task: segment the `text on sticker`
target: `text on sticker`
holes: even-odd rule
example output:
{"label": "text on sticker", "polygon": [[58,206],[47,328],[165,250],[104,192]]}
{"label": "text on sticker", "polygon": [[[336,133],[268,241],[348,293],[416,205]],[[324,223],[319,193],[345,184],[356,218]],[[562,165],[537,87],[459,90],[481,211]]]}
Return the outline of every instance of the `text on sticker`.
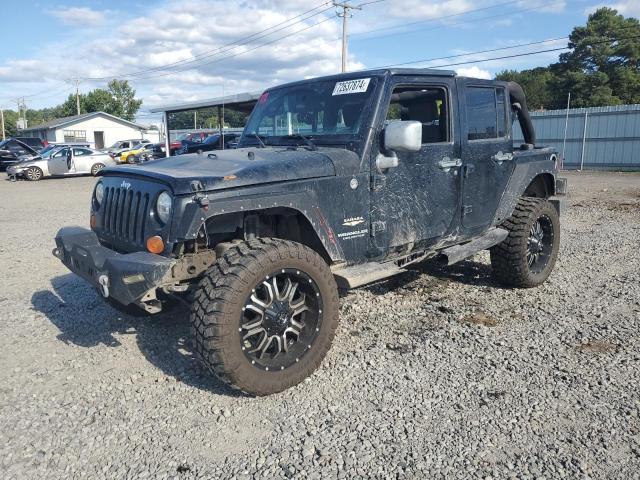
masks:
{"label": "text on sticker", "polygon": [[366,92],[371,78],[366,78],[364,79],[360,79],[338,82],[336,84],[332,96],[358,93]]}

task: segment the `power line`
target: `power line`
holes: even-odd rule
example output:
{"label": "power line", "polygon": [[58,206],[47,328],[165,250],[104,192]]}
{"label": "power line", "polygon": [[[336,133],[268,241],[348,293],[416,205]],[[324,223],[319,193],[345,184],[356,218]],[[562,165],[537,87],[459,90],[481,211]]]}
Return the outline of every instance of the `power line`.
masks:
{"label": "power line", "polygon": [[209,61],[202,63],[198,65],[172,71],[160,73],[156,75],[151,75],[143,77],[138,77],[137,80],[141,80],[172,75],[207,65],[210,65],[230,58],[234,58],[251,52],[258,49],[272,44],[289,37],[296,35],[333,19],[331,16],[320,21],[294,32],[287,34],[265,43],[260,44],[247,50]]}
{"label": "power line", "polygon": [[[192,63],[196,63],[203,59],[218,55],[232,50],[236,48],[269,36],[303,22],[309,19],[326,12],[333,7],[329,6],[311,15],[310,13],[332,3],[329,0],[315,7],[279,23],[248,36],[239,39],[203,53],[190,58],[181,60],[160,66],[144,69],[126,74],[117,75],[118,78],[129,77],[134,77],[156,71],[161,71],[184,66]],[[85,80],[109,80],[112,76],[104,77],[85,77]],[[300,17],[304,17],[293,23],[289,24],[292,21]],[[280,28],[274,29],[282,25],[286,25]]]}
{"label": "power line", "polygon": [[[435,26],[427,29],[421,29],[392,33],[381,35],[372,35],[359,40],[367,40],[377,38],[382,38],[393,37],[401,35],[405,35],[418,32],[427,32],[449,27],[464,25],[472,23],[510,16],[531,11],[540,10],[556,2],[551,0],[551,2],[524,9],[517,10],[507,13],[503,13],[464,20],[458,22]],[[378,31],[374,29],[366,32],[362,32],[362,35]]]}
{"label": "power line", "polygon": [[[506,59],[522,57],[551,52],[566,50],[573,50],[575,47],[566,46],[521,53],[503,56],[452,63],[429,66],[428,68],[441,68],[464,65]],[[381,66],[373,68],[376,69],[381,69],[419,63],[424,63],[445,58],[452,58],[462,56],[468,56],[495,51],[503,50],[509,48],[516,48],[553,41],[557,41],[563,39],[567,39],[570,37],[563,37],[561,38],[534,42],[496,49],[486,50],[475,52],[470,52],[454,56],[418,60]],[[583,42],[587,45],[594,45],[630,39],[640,38],[640,35],[633,35],[635,36],[611,38],[605,40],[594,42]]]}
{"label": "power line", "polygon": [[378,28],[362,32],[358,32],[351,35],[352,37],[365,35],[370,33],[388,30],[393,30],[426,23],[433,23],[447,19],[465,15],[471,13],[492,9],[498,7],[521,3],[522,0],[511,0],[506,2],[490,5],[485,7],[466,10],[456,13],[425,20],[423,20],[385,27]]}
{"label": "power line", "polygon": [[[560,41],[569,39],[566,35],[565,37],[560,37],[544,40],[531,42],[510,46],[484,50],[472,52],[432,58],[399,63],[385,66],[387,67],[394,67],[439,60],[443,60],[485,53],[489,53],[506,50],[541,44]],[[566,49],[570,47],[562,47]]]}

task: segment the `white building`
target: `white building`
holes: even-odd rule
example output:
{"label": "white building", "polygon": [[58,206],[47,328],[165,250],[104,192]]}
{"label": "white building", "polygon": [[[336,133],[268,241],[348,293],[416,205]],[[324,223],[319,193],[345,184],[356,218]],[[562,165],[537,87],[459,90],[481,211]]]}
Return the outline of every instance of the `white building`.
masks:
{"label": "white building", "polygon": [[153,142],[158,142],[158,130],[147,131],[146,127],[103,112],[94,112],[85,114],[57,119],[20,131],[20,136],[33,137],[38,137],[49,142],[87,142],[97,149],[109,147],[119,140],[148,139]]}

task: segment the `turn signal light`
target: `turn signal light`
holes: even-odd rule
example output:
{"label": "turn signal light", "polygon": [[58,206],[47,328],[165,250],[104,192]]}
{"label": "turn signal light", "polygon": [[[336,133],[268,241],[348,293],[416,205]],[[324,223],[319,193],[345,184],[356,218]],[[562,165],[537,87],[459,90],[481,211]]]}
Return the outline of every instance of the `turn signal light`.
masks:
{"label": "turn signal light", "polygon": [[146,243],[147,249],[150,253],[159,254],[164,251],[164,242],[160,236],[153,236],[148,239]]}
{"label": "turn signal light", "polygon": [[90,226],[92,230],[95,230],[97,224],[97,220],[95,215],[91,215],[90,218]]}

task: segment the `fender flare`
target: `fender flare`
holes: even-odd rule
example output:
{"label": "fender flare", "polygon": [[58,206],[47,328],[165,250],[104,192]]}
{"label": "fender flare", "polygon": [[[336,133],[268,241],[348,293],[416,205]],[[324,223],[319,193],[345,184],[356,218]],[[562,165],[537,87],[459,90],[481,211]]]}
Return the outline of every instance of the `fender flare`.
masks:
{"label": "fender flare", "polygon": [[285,208],[296,212],[302,216],[308,221],[332,262],[337,263],[345,261],[344,253],[338,241],[337,236],[329,224],[320,207],[315,193],[310,191],[299,193],[274,194],[267,197],[263,196],[247,195],[224,199],[218,199],[214,202],[210,203],[205,215],[202,214],[202,210],[198,207],[184,235],[184,239],[192,239],[196,237],[203,224],[219,215],[238,213],[253,212],[275,208]]}
{"label": "fender flare", "polygon": [[[519,199],[536,177],[543,175],[551,175],[555,180],[556,172],[556,165],[552,158],[557,156],[554,152],[542,159],[534,161],[524,161],[516,163],[514,169],[500,200],[493,219],[492,225],[498,225],[511,216]],[[550,196],[555,194],[555,181],[554,183],[554,191],[548,192]]]}

